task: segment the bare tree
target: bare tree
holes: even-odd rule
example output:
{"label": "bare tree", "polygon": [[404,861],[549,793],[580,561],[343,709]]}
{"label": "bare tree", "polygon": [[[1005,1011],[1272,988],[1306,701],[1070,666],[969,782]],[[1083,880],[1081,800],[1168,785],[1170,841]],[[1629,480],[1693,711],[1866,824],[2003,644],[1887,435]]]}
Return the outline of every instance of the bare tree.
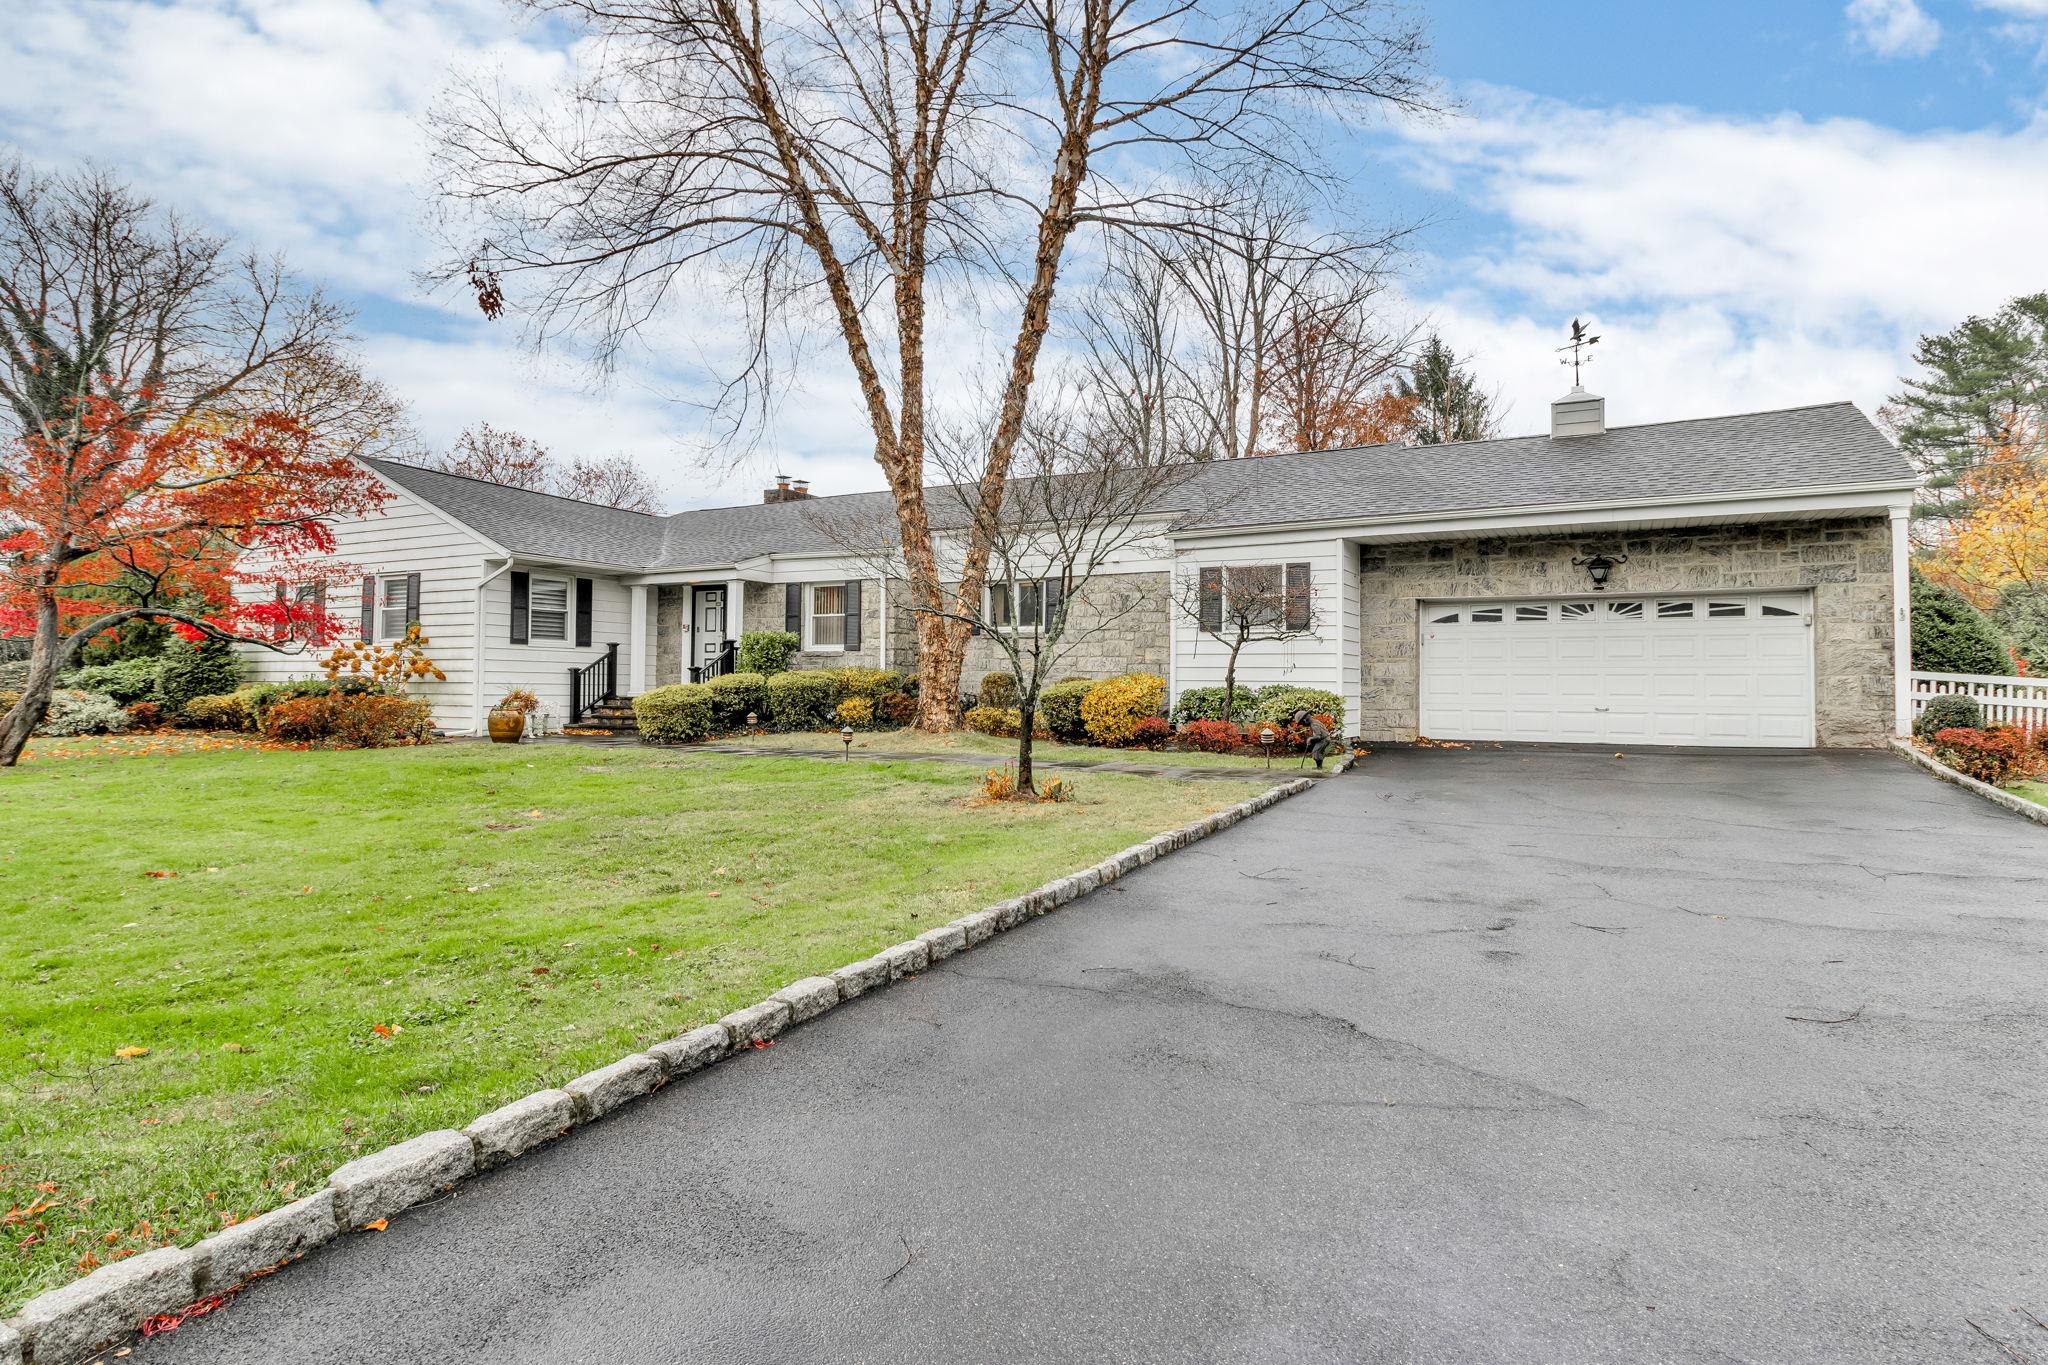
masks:
{"label": "bare tree", "polygon": [[1387,381],[1401,368],[1415,332],[1384,327],[1376,314],[1376,281],[1364,288],[1300,297],[1288,310],[1269,345],[1264,369],[1267,397],[1263,412],[1262,446],[1268,452],[1320,450],[1405,441],[1413,428],[1419,401],[1397,395]]}
{"label": "bare tree", "polygon": [[536,338],[584,338],[608,362],[680,292],[722,284],[749,317],[745,354],[723,374],[731,402],[758,411],[810,322],[825,323],[851,369],[894,507],[918,623],[922,727],[952,725],[971,603],[979,599],[991,552],[978,517],[956,587],[942,585],[925,493],[933,310],[981,311],[1004,355],[984,405],[995,414],[971,482],[988,513],[1001,504],[1073,236],[1085,227],[1145,235],[1199,232],[1207,209],[1185,186],[1265,166],[1329,189],[1317,135],[1379,109],[1430,109],[1419,30],[1384,0],[1256,0],[1226,6],[1168,0],[950,0],[907,6],[824,0],[765,7],[753,0],[535,0],[591,28],[588,63],[552,105],[532,106],[482,80],[461,84],[436,111],[441,179],[448,204],[466,212],[441,280],[469,282],[489,315],[513,305],[529,313]]}
{"label": "bare tree", "polygon": [[465,429],[447,451],[424,455],[419,460],[425,467],[514,488],[564,497],[650,514],[660,512],[663,498],[658,483],[629,456],[622,454],[595,459],[577,458],[565,464],[540,443],[517,432],[482,422]]}
{"label": "bare tree", "polygon": [[1173,610],[1199,633],[1215,640],[1226,650],[1223,720],[1234,718],[1239,658],[1245,648],[1255,643],[1283,642],[1317,634],[1323,621],[1319,595],[1307,565],[1259,564],[1255,565],[1190,567],[1177,572],[1173,593]]}

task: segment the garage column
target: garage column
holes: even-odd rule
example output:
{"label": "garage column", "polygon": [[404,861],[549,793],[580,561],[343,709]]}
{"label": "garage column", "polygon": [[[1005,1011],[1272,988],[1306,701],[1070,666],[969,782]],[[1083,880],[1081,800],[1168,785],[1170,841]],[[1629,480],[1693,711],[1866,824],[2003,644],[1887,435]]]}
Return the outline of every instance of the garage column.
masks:
{"label": "garage column", "polygon": [[1907,505],[1893,507],[1890,512],[1890,527],[1892,538],[1892,586],[1894,625],[1894,733],[1901,738],[1910,737],[1913,717],[1911,690],[1912,646],[1910,591],[1910,544],[1908,532],[1912,508]]}

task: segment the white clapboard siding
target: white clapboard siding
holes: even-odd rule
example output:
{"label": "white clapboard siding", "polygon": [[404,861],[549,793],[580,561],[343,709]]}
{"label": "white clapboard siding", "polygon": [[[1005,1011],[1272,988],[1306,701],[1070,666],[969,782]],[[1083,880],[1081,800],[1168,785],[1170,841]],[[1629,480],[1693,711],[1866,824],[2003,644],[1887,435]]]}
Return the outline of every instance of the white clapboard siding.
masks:
{"label": "white clapboard siding", "polygon": [[[1326,533],[1272,534],[1239,538],[1182,540],[1174,571],[1176,592],[1201,568],[1309,563],[1318,625],[1316,633],[1285,641],[1265,641],[1248,644],[1238,657],[1237,680],[1241,687],[1262,687],[1278,683],[1329,690],[1345,699],[1345,726],[1354,725],[1359,712],[1359,632],[1355,550]],[[1202,633],[1176,606],[1173,615],[1173,687],[1175,695],[1190,688],[1222,686],[1229,649],[1213,636]]]}
{"label": "white clapboard siding", "polygon": [[2016,726],[2030,730],[2048,727],[2048,679],[1915,671],[1908,674],[1913,712],[1916,719],[1932,696],[1954,693],[1970,696],[1978,702],[1986,725]]}
{"label": "white clapboard siding", "polygon": [[[433,704],[435,726],[453,733],[474,728],[475,591],[491,546],[409,494],[399,492],[376,514],[334,522],[335,560],[344,576],[328,581],[328,611],[349,623],[359,622],[359,573],[385,574],[418,573],[421,577],[420,626],[430,642],[426,652],[447,675],[447,681],[410,685],[408,690]],[[320,676],[314,654],[282,654],[256,646],[240,646],[247,680],[261,682]]]}
{"label": "white clapboard siding", "polygon": [[[483,626],[485,646],[484,698],[486,707],[508,691],[518,687],[532,691],[542,702],[549,730],[568,724],[570,701],[568,669],[586,667],[605,653],[608,642],[619,643],[619,690],[622,695],[630,690],[631,667],[630,590],[613,577],[521,561],[512,568],[536,576],[570,581],[570,617],[566,641],[531,640],[525,644],[511,644],[511,591],[509,571],[485,586]],[[578,576],[591,579],[594,585],[591,644],[581,648],[574,643],[574,581]]]}

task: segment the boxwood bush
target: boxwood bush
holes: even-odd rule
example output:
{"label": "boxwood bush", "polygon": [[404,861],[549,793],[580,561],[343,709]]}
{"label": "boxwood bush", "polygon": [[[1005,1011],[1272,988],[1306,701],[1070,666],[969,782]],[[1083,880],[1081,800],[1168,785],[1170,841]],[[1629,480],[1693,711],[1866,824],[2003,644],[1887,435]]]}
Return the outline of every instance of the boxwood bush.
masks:
{"label": "boxwood bush", "polygon": [[1082,709],[1083,700],[1097,680],[1076,678],[1063,680],[1041,690],[1038,700],[1037,715],[1055,738],[1070,742],[1084,742],[1088,736]]}
{"label": "boxwood bush", "polygon": [[1276,685],[1260,691],[1258,703],[1246,719],[1249,722],[1285,724],[1297,709],[1305,709],[1312,714],[1328,716],[1331,720],[1333,733],[1340,736],[1344,733],[1344,709],[1342,699],[1333,693],[1318,689]]}
{"label": "boxwood bush", "polygon": [[871,700],[902,689],[903,675],[896,670],[859,667],[846,667],[829,671],[833,676],[842,698],[866,698]]}
{"label": "boxwood bush", "polygon": [[764,718],[768,715],[766,676],[755,672],[736,672],[715,678],[704,684],[709,690],[713,714],[713,726],[719,730],[735,730],[744,727],[747,715],[752,712]]}
{"label": "boxwood bush", "polygon": [[981,676],[976,696],[977,705],[983,707],[1009,708],[1017,706],[1019,697],[1019,685],[1015,675],[1005,672],[991,672]]}
{"label": "boxwood bush", "polygon": [[192,728],[247,730],[254,728],[254,716],[243,693],[228,694],[195,697],[188,700],[178,714],[178,723]]}
{"label": "boxwood bush", "polygon": [[770,630],[742,632],[737,653],[737,667],[740,672],[773,675],[788,669],[790,659],[800,648],[800,637],[794,632]]}
{"label": "boxwood bush", "polygon": [[633,701],[637,726],[643,737],[660,743],[677,743],[701,740],[712,732],[714,721],[714,698],[709,684],[676,684],[651,689],[638,695]]}
{"label": "boxwood bush", "polygon": [[1976,699],[1968,695],[1951,693],[1937,695],[1929,698],[1913,727],[1915,734],[1923,738],[1930,738],[1941,730],[1954,728],[1977,729],[1982,727],[1982,709]]}
{"label": "boxwood bush", "polygon": [[1097,682],[1084,696],[1081,706],[1083,721],[1089,738],[1100,744],[1124,745],[1134,737],[1138,721],[1162,712],[1166,687],[1164,677],[1146,673],[1131,673]]}
{"label": "boxwood bush", "polygon": [[768,704],[773,723],[778,730],[800,730],[824,728],[828,725],[840,696],[838,682],[831,671],[792,671],[772,675],[765,681]]}

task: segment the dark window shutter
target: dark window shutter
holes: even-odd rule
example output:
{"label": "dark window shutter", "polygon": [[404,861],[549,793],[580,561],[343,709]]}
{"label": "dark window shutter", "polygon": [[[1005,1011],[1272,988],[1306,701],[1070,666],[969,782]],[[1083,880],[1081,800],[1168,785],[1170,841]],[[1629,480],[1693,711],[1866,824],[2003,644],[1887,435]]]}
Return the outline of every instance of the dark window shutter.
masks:
{"label": "dark window shutter", "polygon": [[592,579],[579,577],[575,581],[575,645],[579,648],[588,648],[592,640],[592,622],[594,606],[594,583]]}
{"label": "dark window shutter", "polygon": [[377,595],[378,585],[376,576],[365,574],[361,580],[361,639],[365,642],[373,642],[377,639],[376,628]]}
{"label": "dark window shutter", "polygon": [[279,618],[273,629],[273,639],[283,640],[288,633],[288,623],[291,613],[287,587],[284,583],[280,582],[275,585],[275,603],[280,608]]}
{"label": "dark window shutter", "polygon": [[802,616],[802,599],[803,587],[799,584],[787,584],[785,590],[785,614],[784,627],[785,631],[801,636]]}
{"label": "dark window shutter", "polygon": [[529,639],[530,575],[523,571],[514,571],[509,575],[511,601],[509,642],[515,644],[527,644]]}
{"label": "dark window shutter", "polygon": [[1308,628],[1310,616],[1311,578],[1311,565],[1307,563],[1290,563],[1285,565],[1283,594],[1284,608],[1284,628],[1291,631],[1302,631]]}
{"label": "dark window shutter", "polygon": [[1222,627],[1223,604],[1222,599],[1222,586],[1223,572],[1219,566],[1198,569],[1198,624],[1202,630],[1218,633]]}
{"label": "dark window shutter", "polygon": [[1041,625],[1048,628],[1052,625],[1064,596],[1065,584],[1063,578],[1048,578],[1041,581]]}
{"label": "dark window shutter", "polygon": [[421,588],[421,575],[417,573],[407,574],[406,594],[407,625],[419,624],[423,620]]}
{"label": "dark window shutter", "polygon": [[312,595],[312,603],[316,612],[324,614],[327,608],[327,585],[325,581],[320,581],[313,584]]}
{"label": "dark window shutter", "polygon": [[848,580],[843,585],[843,605],[845,612],[844,649],[850,652],[860,649],[862,642],[861,619],[862,610],[861,583],[857,580]]}

